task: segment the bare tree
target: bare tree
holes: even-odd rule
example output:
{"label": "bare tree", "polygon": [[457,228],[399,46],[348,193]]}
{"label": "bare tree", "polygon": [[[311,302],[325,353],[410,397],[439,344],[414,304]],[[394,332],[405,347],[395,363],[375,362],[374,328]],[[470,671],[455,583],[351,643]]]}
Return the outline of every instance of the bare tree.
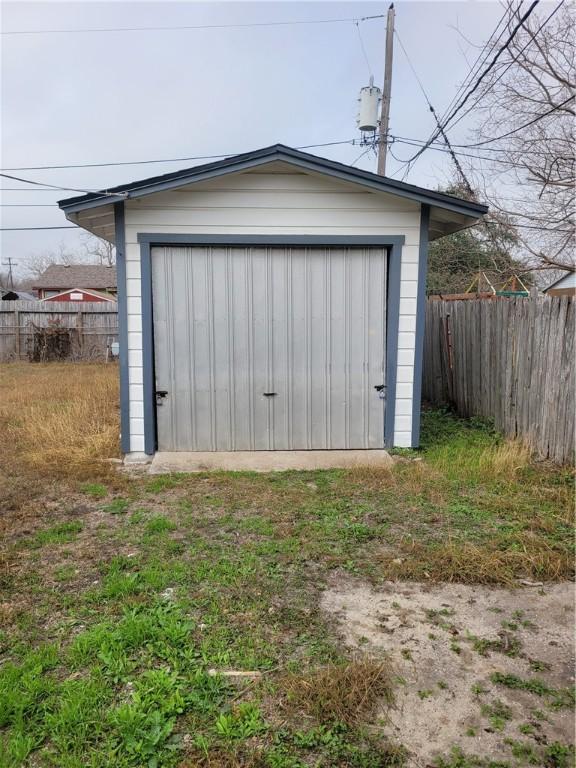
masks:
{"label": "bare tree", "polygon": [[61,242],[55,250],[48,250],[28,255],[24,263],[25,268],[30,275],[37,277],[43,273],[50,265],[71,265],[81,263],[84,261],[78,253],[72,251]]}
{"label": "bare tree", "polygon": [[73,250],[61,243],[56,249],[32,254],[26,257],[24,266],[30,275],[37,277],[45,271],[48,266],[55,265],[97,264],[112,267],[115,263],[115,249],[113,244],[91,235],[87,235],[83,239],[81,248]]}
{"label": "bare tree", "polygon": [[115,247],[112,243],[90,234],[83,237],[83,248],[85,257],[87,262],[107,266],[113,266],[116,260]]}
{"label": "bare tree", "polygon": [[[575,223],[574,219],[575,185],[574,140],[575,48],[573,11],[569,3],[561,1],[554,9],[549,6],[538,16],[534,13],[528,18],[496,65],[483,82],[473,106],[482,117],[473,151],[483,159],[470,162],[476,184],[483,182],[485,194],[492,207],[511,218],[519,234],[525,262],[534,269],[576,270],[574,251]],[[511,31],[519,22],[521,11],[510,4],[508,26]]]}

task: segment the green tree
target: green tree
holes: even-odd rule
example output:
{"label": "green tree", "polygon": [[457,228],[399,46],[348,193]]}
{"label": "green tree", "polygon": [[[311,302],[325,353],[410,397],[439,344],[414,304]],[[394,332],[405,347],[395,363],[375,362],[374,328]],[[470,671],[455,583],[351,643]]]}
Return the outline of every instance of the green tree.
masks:
{"label": "green tree", "polygon": [[[522,274],[523,283],[531,282],[526,275],[526,269],[514,254],[518,243],[518,237],[514,227],[507,217],[499,212],[495,213],[489,212],[479,224],[432,241],[429,248],[427,287],[427,294],[452,293],[462,293],[471,285],[479,273],[483,272],[496,289],[500,288],[504,283],[516,274]],[[469,199],[475,196],[469,192],[463,183],[453,183],[444,192]],[[483,291],[488,287],[484,284]]]}

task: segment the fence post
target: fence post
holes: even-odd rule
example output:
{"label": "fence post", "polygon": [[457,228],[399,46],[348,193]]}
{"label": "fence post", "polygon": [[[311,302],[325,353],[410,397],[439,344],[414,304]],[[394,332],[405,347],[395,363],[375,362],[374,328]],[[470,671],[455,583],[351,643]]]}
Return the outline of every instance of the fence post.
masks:
{"label": "fence post", "polygon": [[77,314],[77,319],[76,324],[78,335],[78,339],[80,354],[81,357],[84,346],[84,332],[83,313],[80,309]]}
{"label": "fence post", "polygon": [[14,311],[15,337],[15,350],[18,361],[21,357],[21,344],[20,313],[16,308]]}

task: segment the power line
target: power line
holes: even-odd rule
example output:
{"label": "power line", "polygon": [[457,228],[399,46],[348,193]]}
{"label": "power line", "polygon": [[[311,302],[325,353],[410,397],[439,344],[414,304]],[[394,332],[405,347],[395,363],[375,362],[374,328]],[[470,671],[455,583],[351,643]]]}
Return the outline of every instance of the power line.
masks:
{"label": "power line", "polygon": [[482,147],[482,146],[508,137],[527,127],[536,123],[548,116],[550,114],[562,108],[567,104],[575,99],[576,96],[572,95],[562,102],[524,124],[502,135],[473,144],[465,145],[460,145],[466,148],[471,148]]}
{"label": "power line", "polygon": [[531,42],[535,42],[537,36],[563,5],[566,0],[561,0],[560,2],[538,28],[533,34],[527,27],[526,30],[531,37],[512,59],[493,82],[490,84],[489,88],[479,95],[474,103],[452,123],[451,128],[453,128],[471,112],[478,104],[483,97],[496,85],[515,63],[530,44]]}
{"label": "power line", "polygon": [[359,23],[356,21],[355,26],[357,31],[360,48],[367,67],[369,77],[371,78],[373,77],[373,73],[364,43],[360,29]]}
{"label": "power line", "polygon": [[[399,136],[393,135],[392,137],[402,143],[413,143],[416,145],[420,145],[424,146],[427,142],[426,140],[417,139],[410,137]],[[528,154],[537,156],[548,157],[550,153],[538,150],[523,149],[521,154]],[[503,148],[493,147],[486,147],[480,151],[487,152],[498,152],[496,153],[508,152],[509,150]],[[458,148],[467,148],[472,145],[453,143],[452,141],[452,147]],[[436,146],[445,146],[439,142],[431,142],[430,147],[433,148]]]}
{"label": "power line", "polygon": [[306,25],[349,23],[355,23],[370,21],[385,18],[385,14],[360,17],[326,19],[258,22],[223,24],[213,24],[166,26],[133,27],[97,28],[57,29],[35,30],[20,30],[4,31],[0,34],[7,36],[14,35],[64,34],[93,33],[109,33],[161,31],[180,31],[222,29],[233,29]]}
{"label": "power line", "polygon": [[448,148],[457,171],[469,192],[473,195],[474,191],[458,159],[442,126],[435,110],[421,80],[418,75],[405,47],[398,33],[395,32],[396,36],[413,74],[428,105],[430,111],[433,115],[439,130]]}
{"label": "power line", "polygon": [[[414,140],[406,140],[399,137],[393,137],[394,143],[404,144],[417,147],[425,147],[433,151],[448,153],[463,157],[494,163],[499,163],[507,166],[511,168],[525,168],[523,164],[516,163],[497,157],[488,157],[452,149],[452,153],[448,148],[435,143],[430,146],[423,142]],[[405,164],[409,161],[399,158],[394,158],[400,163]],[[480,151],[483,151],[480,147]]]}
{"label": "power line", "polygon": [[[442,119],[441,124],[444,129],[448,126],[449,122],[456,116],[470,97],[477,89],[482,81],[493,68],[502,54],[506,51],[519,30],[541,0],[533,0],[532,4],[524,14],[511,32],[506,41],[498,50],[490,63],[477,78],[475,83],[461,99],[452,110],[448,116]],[[432,135],[427,144],[423,147],[412,157],[406,161],[409,171],[412,164],[419,158],[432,142],[441,134],[438,128]]]}
{"label": "power line", "polygon": [[493,69],[501,55],[508,49],[514,38],[520,29],[539,3],[541,0],[534,0],[530,6],[520,19],[510,34],[503,46],[499,49],[489,65],[480,75],[473,86],[461,101],[452,111],[451,115],[443,121],[444,127],[447,127],[453,117],[461,110],[464,105],[480,85],[483,80],[489,73]]}
{"label": "power line", "polygon": [[0,227],[0,231],[21,231],[44,230],[51,230],[74,229],[80,229],[80,227],[74,226],[46,226],[42,227]]}
{"label": "power line", "polygon": [[[506,23],[508,7],[506,7],[494,30],[482,48],[473,64],[470,66],[469,71],[448,105],[442,115],[440,122],[443,122],[453,105],[456,104],[461,95],[488,58],[489,54],[489,47],[500,26],[503,25],[501,30],[493,42],[493,46],[497,44],[506,30]],[[410,163],[416,160],[419,155],[415,155],[410,161],[405,161],[409,164],[403,176],[405,179],[411,168]],[[431,144],[438,134],[433,131],[428,140]],[[520,0],[517,11],[521,6],[524,0]]]}
{"label": "power line", "polygon": [[[83,168],[125,166],[138,165],[158,164],[174,162],[183,162],[201,160],[216,160],[231,157],[234,153],[223,153],[209,155],[180,157],[176,158],[153,159],[133,161],[110,162],[104,163],[86,163],[17,167],[13,167],[0,169],[2,171],[55,170]],[[308,149],[342,145],[347,144],[353,144],[355,139],[334,141],[295,147],[295,149],[303,150]],[[51,186],[47,184],[41,184],[44,186]]]}
{"label": "power line", "polygon": [[[489,45],[495,46],[505,32],[508,9],[508,5],[504,11],[495,28],[489,38],[483,46],[476,59],[470,68],[468,73],[445,110],[440,120],[443,120],[451,108],[458,100],[475,75],[488,58],[490,51]],[[503,23],[502,29],[492,44],[492,40]],[[523,0],[520,0],[517,10],[521,7]]]}
{"label": "power line", "polygon": [[66,191],[72,191],[84,193],[97,193],[106,196],[111,196],[124,195],[124,193],[111,193],[107,191],[89,190],[62,186],[49,184],[44,182],[40,182],[11,175],[4,173],[0,173],[0,177],[18,181],[36,186],[47,187],[55,190]]}

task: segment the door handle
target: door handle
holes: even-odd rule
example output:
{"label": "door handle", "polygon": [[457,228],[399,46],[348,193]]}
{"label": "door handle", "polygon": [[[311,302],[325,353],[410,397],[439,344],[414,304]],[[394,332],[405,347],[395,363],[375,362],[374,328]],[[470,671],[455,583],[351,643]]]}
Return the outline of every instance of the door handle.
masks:
{"label": "door handle", "polygon": [[168,393],[168,391],[164,390],[156,390],[155,396],[156,398],[156,404],[158,405],[162,405],[163,403],[162,401],[167,397]]}
{"label": "door handle", "polygon": [[268,397],[272,397],[277,396],[278,393],[276,392],[265,392],[264,391],[263,396]]}

